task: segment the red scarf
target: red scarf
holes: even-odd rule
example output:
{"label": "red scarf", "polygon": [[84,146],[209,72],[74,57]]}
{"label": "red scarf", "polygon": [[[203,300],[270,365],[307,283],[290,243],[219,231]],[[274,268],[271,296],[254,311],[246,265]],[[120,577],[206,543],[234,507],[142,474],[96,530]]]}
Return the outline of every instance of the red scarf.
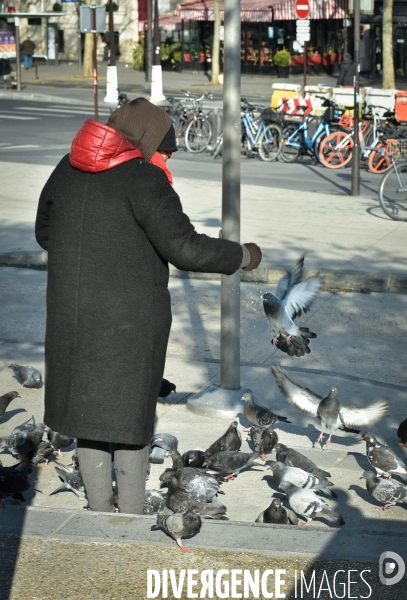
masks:
{"label": "red scarf", "polygon": [[157,150],[152,157],[149,162],[154,165],[162,169],[165,173],[171,185],[173,184],[173,180],[172,175],[167,166],[167,163],[162,156]]}

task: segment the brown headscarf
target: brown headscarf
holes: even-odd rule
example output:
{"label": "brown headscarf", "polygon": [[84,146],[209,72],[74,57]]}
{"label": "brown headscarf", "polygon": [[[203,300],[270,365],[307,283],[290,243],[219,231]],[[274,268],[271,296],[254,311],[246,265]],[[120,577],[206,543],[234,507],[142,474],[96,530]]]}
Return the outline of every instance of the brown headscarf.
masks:
{"label": "brown headscarf", "polygon": [[139,148],[142,152],[146,161],[150,161],[153,155],[157,150],[164,137],[172,126],[172,122],[170,116],[166,113],[164,109],[158,107],[143,98],[137,98],[119,108],[114,111],[107,121],[107,125],[115,129],[121,133],[135,146]]}

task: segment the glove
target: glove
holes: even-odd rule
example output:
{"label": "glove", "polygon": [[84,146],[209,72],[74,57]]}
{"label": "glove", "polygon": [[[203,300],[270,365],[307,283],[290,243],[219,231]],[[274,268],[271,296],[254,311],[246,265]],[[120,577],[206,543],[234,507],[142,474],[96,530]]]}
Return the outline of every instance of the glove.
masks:
{"label": "glove", "polygon": [[259,266],[262,259],[262,253],[258,245],[254,243],[247,243],[242,246],[243,250],[243,258],[241,268],[246,271],[250,271],[255,269]]}

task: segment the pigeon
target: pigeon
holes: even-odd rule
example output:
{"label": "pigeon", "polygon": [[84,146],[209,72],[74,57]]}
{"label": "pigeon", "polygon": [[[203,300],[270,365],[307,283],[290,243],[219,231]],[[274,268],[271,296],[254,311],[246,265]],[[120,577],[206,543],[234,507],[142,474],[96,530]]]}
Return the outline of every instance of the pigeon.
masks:
{"label": "pigeon", "polygon": [[270,461],[270,467],[275,481],[279,485],[284,481],[292,484],[299,488],[308,489],[312,489],[326,493],[333,498],[337,497],[335,493],[328,489],[333,483],[325,478],[319,477],[306,472],[296,467],[287,466],[277,461]]}
{"label": "pigeon", "polygon": [[273,430],[272,426],[266,427],[259,427],[253,426],[250,431],[250,437],[253,444],[255,448],[255,451],[261,453],[261,459],[265,461],[266,459],[265,453],[270,453],[274,449],[275,445],[278,441],[278,437],[277,432]]}
{"label": "pigeon", "polygon": [[289,403],[302,413],[318,418],[321,423],[319,436],[316,441],[322,443],[324,438],[323,433],[330,433],[326,443],[331,443],[332,436],[338,429],[351,433],[360,433],[360,429],[368,427],[380,421],[385,415],[388,409],[388,399],[377,397],[374,403],[364,407],[343,407],[339,401],[336,388],[332,388],[324,398],[315,394],[310,390],[295,383],[286,376],[281,368],[271,367],[272,372],[276,379],[279,387]]}
{"label": "pigeon", "polygon": [[260,456],[259,452],[247,453],[235,451],[221,451],[209,457],[205,460],[204,464],[209,470],[213,470],[219,473],[226,474],[228,475],[223,478],[226,480],[230,479],[237,475],[240,471],[253,465],[255,460]]}
{"label": "pigeon", "polygon": [[54,448],[48,440],[43,440],[37,447],[31,459],[31,463],[36,465],[45,462],[46,467],[49,461],[48,457],[52,456],[55,452]]}
{"label": "pigeon", "polygon": [[7,408],[11,401],[17,397],[21,397],[16,391],[12,391],[5,394],[0,397],[0,418],[4,414]]}
{"label": "pigeon", "polygon": [[379,442],[374,435],[367,432],[361,436],[361,442],[363,439],[366,443],[366,450],[367,458],[378,474],[390,478],[392,474],[399,475],[402,479],[407,481],[407,467],[397,455],[387,446]]}
{"label": "pigeon", "polygon": [[240,400],[244,402],[243,414],[248,421],[254,425],[261,426],[268,426],[280,422],[291,423],[286,417],[274,414],[272,411],[258,405],[255,401],[252,394],[247,391]]}
{"label": "pigeon", "polygon": [[199,512],[195,506],[190,506],[185,512],[166,515],[157,515],[157,524],[150,529],[155,530],[161,528],[169,534],[176,542],[183,552],[190,552],[189,549],[182,545],[182,538],[189,537],[193,535],[200,530],[202,523]]}
{"label": "pigeon", "polygon": [[30,479],[23,471],[14,467],[6,467],[0,466],[0,496],[1,498],[0,505],[4,507],[5,505],[4,499],[9,496],[13,498],[16,504],[19,501],[26,502],[23,493],[29,489],[31,484]]}
{"label": "pigeon", "polygon": [[316,276],[300,281],[303,270],[304,255],[297,262],[279,281],[275,295],[268,292],[263,295],[263,305],[264,311],[270,323],[272,338],[272,344],[290,356],[303,356],[310,353],[309,340],[318,337],[306,327],[297,327],[293,320],[302,313],[306,313],[309,309],[313,300],[321,288],[320,277]]}
{"label": "pigeon", "polygon": [[79,462],[78,457],[77,450],[75,450],[71,457],[71,463],[68,465],[75,467],[73,468],[79,470]]}
{"label": "pigeon", "polygon": [[145,496],[143,508],[143,514],[154,514],[162,512],[165,508],[165,499],[163,495],[159,491],[153,490],[145,490]]}
{"label": "pigeon", "polygon": [[61,455],[60,448],[68,448],[74,442],[74,438],[68,436],[51,430],[52,429],[48,427],[46,430],[48,441],[54,446],[54,450],[56,450],[57,454]]}
{"label": "pigeon", "polygon": [[149,459],[150,463],[157,464],[163,464],[165,458],[170,450],[178,448],[178,440],[175,436],[165,433],[153,435],[150,443],[152,450]]}
{"label": "pigeon", "polygon": [[15,375],[17,379],[21,384],[21,390],[25,387],[30,388],[36,388],[40,385],[42,380],[42,376],[40,372],[36,369],[32,367],[27,365],[23,365],[11,364],[8,368],[12,368]]}
{"label": "pigeon", "polygon": [[[35,424],[34,416],[32,418],[13,429],[10,436],[1,439],[0,448],[6,448],[17,458],[27,464],[28,464],[33,456],[43,437],[44,431],[46,427],[44,423]],[[29,423],[32,419],[33,423]]]}
{"label": "pigeon", "polygon": [[398,428],[397,434],[404,446],[407,447],[407,419],[406,419],[402,422],[401,422]]}
{"label": "pigeon", "polygon": [[206,499],[209,503],[218,493],[223,494],[223,493],[220,489],[220,485],[214,476],[199,470],[193,467],[184,467],[165,471],[159,478],[163,485],[169,482],[173,476],[178,480],[178,484],[180,488],[189,492],[198,493],[204,492],[206,496]]}
{"label": "pigeon", "polygon": [[208,448],[205,452],[206,455],[209,456],[221,451],[239,451],[241,447],[242,442],[242,438],[240,433],[238,429],[238,421],[233,421],[230,425],[225,433]]}
{"label": "pigeon", "polygon": [[259,523],[280,524],[289,524],[298,525],[299,520],[293,511],[287,509],[283,506],[280,498],[273,498],[271,503],[269,507],[259,514],[255,522]]}
{"label": "pigeon", "polygon": [[167,506],[175,512],[184,512],[192,506],[196,506],[202,516],[208,516],[214,518],[221,518],[226,512],[226,507],[214,496],[209,504],[207,501],[205,491],[201,489],[196,489],[192,491],[188,491],[180,488],[177,478],[172,476],[168,483],[168,490],[166,500]]}
{"label": "pigeon", "polygon": [[176,392],[176,384],[172,383],[166,379],[163,378],[158,396],[162,399],[165,400],[165,406],[169,406],[167,399],[171,392]]}
{"label": "pigeon", "polygon": [[314,493],[314,491],[310,489],[301,489],[286,481],[282,481],[279,487],[286,493],[290,507],[298,514],[302,516],[306,519],[306,523],[301,523],[308,526],[315,517],[319,516],[326,519],[332,523],[333,525],[340,526],[344,525],[345,523],[341,515],[337,512],[333,511],[325,501]]}
{"label": "pigeon", "polygon": [[382,510],[385,510],[393,506],[398,502],[403,502],[407,504],[407,486],[396,482],[377,477],[372,471],[364,471],[362,477],[366,478],[366,487],[369,493],[372,497],[380,502],[384,502],[384,506],[378,507]]}
{"label": "pigeon", "polygon": [[85,499],[85,491],[83,482],[82,477],[80,471],[76,469],[72,469],[55,467],[55,469],[59,478],[62,483],[59,487],[48,495],[53,495],[61,491],[68,490],[73,492],[81,499]]}
{"label": "pigeon", "polygon": [[330,473],[319,468],[317,466],[314,462],[299,452],[280,443],[275,445],[276,455],[276,460],[288,466],[296,467],[314,475],[325,477],[331,477]]}
{"label": "pigeon", "polygon": [[191,450],[186,452],[182,456],[182,461],[185,466],[189,466],[198,468],[202,467],[205,460],[206,456],[205,452],[198,450]]}

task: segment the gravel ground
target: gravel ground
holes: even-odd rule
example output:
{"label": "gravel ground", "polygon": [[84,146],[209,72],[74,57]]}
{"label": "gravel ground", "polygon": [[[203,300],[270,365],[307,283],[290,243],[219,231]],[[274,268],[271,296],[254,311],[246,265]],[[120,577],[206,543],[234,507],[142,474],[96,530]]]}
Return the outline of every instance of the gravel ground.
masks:
{"label": "gravel ground", "polygon": [[[214,577],[219,569],[234,570],[249,570],[253,576],[256,569],[260,570],[260,578],[267,569],[281,569],[287,572],[280,577],[285,581],[280,590],[288,600],[295,598],[318,598],[325,600],[332,598],[371,598],[375,600],[405,600],[405,580],[393,586],[384,586],[379,581],[377,564],[341,562],[312,561],[297,557],[283,559],[267,557],[261,554],[216,552],[212,550],[195,550],[189,554],[183,554],[175,545],[170,549],[148,545],[68,542],[55,539],[41,539],[34,537],[27,537],[22,540],[14,536],[2,536],[0,543],[0,560],[2,575],[0,582],[0,600],[46,600],[50,599],[71,600],[75,599],[144,600],[147,596],[147,570],[174,569],[177,580],[181,569],[197,569],[199,574],[194,574],[195,579],[200,578],[200,574],[204,569],[214,569]],[[301,595],[301,570],[309,583],[315,570],[315,595],[312,586],[308,594],[304,587]],[[216,595],[216,587],[212,598],[232,597],[257,598],[251,592],[245,596],[243,585],[238,585],[236,591],[243,595]],[[182,595],[173,595],[169,584],[168,595],[158,594],[158,598],[191,598],[185,582]],[[274,574],[268,577],[268,591],[274,593]],[[192,592],[200,598],[201,584],[192,587]],[[355,582],[346,590],[342,582],[347,582],[348,578]],[[297,594],[295,594],[295,571],[297,571]],[[335,573],[341,570],[336,577],[336,589],[333,584]],[[366,583],[360,576],[361,571]],[[224,576],[224,581],[231,578]],[[268,597],[260,594],[260,598]]]}

